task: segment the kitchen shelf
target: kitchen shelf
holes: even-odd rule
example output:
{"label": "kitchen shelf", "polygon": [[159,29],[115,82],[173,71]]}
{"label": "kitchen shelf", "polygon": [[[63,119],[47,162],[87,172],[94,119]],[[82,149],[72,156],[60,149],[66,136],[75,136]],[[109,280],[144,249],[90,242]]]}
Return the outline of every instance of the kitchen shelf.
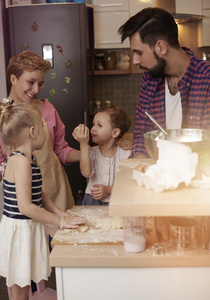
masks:
{"label": "kitchen shelf", "polygon": [[131,73],[130,69],[126,69],[128,70],[94,70],[94,75],[118,75],[129,74]]}
{"label": "kitchen shelf", "polygon": [[179,186],[176,190],[165,191],[161,193],[156,193],[138,185],[136,181],[132,176],[134,167],[143,162],[148,162],[148,159],[129,159],[125,160],[121,160],[119,164],[113,188],[109,206],[110,215],[114,216],[206,216],[210,210],[210,189],[203,189],[190,187],[186,187],[184,184]]}

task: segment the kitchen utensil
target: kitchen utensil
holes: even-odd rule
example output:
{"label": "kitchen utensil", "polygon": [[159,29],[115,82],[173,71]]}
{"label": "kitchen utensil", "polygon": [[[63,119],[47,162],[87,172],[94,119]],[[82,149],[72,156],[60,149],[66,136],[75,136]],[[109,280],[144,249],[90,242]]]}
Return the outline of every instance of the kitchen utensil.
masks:
{"label": "kitchen utensil", "polygon": [[156,138],[159,136],[159,139],[165,139],[170,140],[174,142],[180,142],[191,147],[192,151],[198,153],[198,167],[201,169],[209,169],[210,165],[210,155],[209,151],[210,147],[210,130],[198,129],[193,129],[188,128],[184,129],[167,130],[167,136],[163,135],[160,135],[161,131],[159,130],[151,131],[144,134],[144,140],[145,146],[150,156],[156,161],[158,158],[158,150]]}
{"label": "kitchen utensil", "polygon": [[210,216],[205,216],[203,217],[202,232],[202,236],[203,248],[208,249],[206,250],[210,250]]}
{"label": "kitchen utensil", "polygon": [[179,217],[172,219],[170,222],[170,239],[171,247],[177,250],[192,250],[196,248],[197,246],[196,233],[197,221],[193,219],[184,217]]}
{"label": "kitchen utensil", "polygon": [[156,126],[165,134],[163,135],[167,135],[167,133],[155,119],[146,111],[145,112],[145,113]]}
{"label": "kitchen utensil", "polygon": [[154,243],[152,246],[153,255],[155,256],[157,255],[161,255],[161,256],[165,254],[166,254],[167,250],[167,244],[162,242],[158,243]]}
{"label": "kitchen utensil", "polygon": [[123,217],[123,221],[124,241],[124,247],[125,251],[130,252],[143,252],[146,248],[146,218],[144,217]]}

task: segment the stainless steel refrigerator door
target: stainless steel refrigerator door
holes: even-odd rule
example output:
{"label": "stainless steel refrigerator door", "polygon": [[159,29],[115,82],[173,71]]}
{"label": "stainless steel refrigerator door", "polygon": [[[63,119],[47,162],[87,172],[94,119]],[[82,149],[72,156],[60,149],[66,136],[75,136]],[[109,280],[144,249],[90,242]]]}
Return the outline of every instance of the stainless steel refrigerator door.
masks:
{"label": "stainless steel refrigerator door", "polygon": [[[25,48],[32,51],[41,56],[43,55],[43,45],[52,45],[53,63],[53,67],[50,72],[45,75],[45,80],[43,89],[38,98],[48,98],[50,102],[54,105],[58,112],[62,121],[66,127],[66,140],[70,146],[79,149],[79,144],[73,139],[72,134],[73,129],[80,123],[84,123],[84,115],[87,110],[87,71],[88,53],[90,53],[90,46],[88,32],[92,30],[88,21],[88,12],[85,4],[61,4],[57,5],[54,4],[50,5],[30,6],[9,8],[10,35],[11,49],[11,55],[15,55]],[[84,190],[86,183],[80,172],[78,163],[65,167],[73,190],[74,197],[76,197],[78,189]]]}

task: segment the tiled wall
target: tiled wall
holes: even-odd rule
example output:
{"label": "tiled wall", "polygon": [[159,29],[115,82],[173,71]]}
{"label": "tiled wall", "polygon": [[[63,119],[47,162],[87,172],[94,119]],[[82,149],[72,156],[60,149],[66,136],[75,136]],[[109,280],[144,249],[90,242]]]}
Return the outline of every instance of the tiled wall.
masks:
{"label": "tiled wall", "polygon": [[138,97],[140,86],[142,74],[138,74],[120,75],[107,75],[93,76],[92,80],[90,100],[94,101],[98,100],[101,101],[102,107],[104,106],[105,100],[110,100],[113,105],[118,105],[122,107],[128,114],[131,120],[131,126],[129,132],[132,133],[134,129],[135,121],[135,112],[138,101]]}

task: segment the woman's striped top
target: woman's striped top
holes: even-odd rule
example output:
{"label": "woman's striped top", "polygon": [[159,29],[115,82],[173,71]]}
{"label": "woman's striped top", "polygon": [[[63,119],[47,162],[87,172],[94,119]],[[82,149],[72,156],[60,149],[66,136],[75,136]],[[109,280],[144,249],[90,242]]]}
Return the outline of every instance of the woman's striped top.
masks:
{"label": "woman's striped top", "polygon": [[[17,202],[16,192],[16,188],[15,183],[12,183],[8,182],[4,177],[4,206],[3,215],[4,215],[11,218],[18,219],[30,219],[30,218],[20,213]],[[40,169],[40,167],[37,163],[34,157],[32,155],[31,169],[32,167],[32,203],[33,203],[41,207],[42,207],[42,177]],[[24,155],[25,157],[25,154],[19,151],[15,151],[8,156],[8,158],[14,155]]]}

